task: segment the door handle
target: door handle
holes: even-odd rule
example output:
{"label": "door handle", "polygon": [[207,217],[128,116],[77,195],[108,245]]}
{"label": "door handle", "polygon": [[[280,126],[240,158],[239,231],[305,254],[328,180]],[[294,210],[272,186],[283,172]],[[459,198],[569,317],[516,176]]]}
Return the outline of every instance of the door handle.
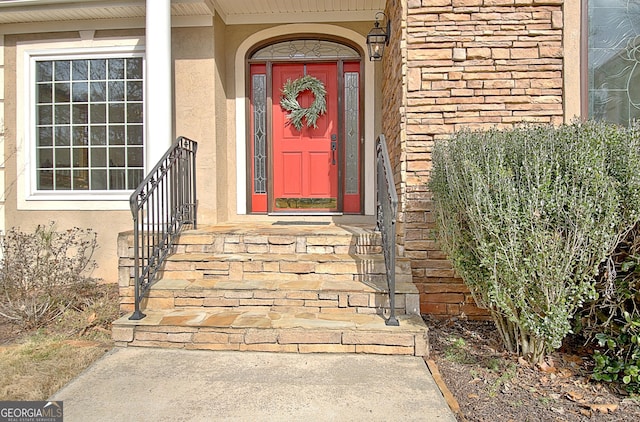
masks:
{"label": "door handle", "polygon": [[332,165],[336,165],[336,161],[337,141],[337,136],[336,134],[332,134],[331,137],[331,141],[332,161]]}

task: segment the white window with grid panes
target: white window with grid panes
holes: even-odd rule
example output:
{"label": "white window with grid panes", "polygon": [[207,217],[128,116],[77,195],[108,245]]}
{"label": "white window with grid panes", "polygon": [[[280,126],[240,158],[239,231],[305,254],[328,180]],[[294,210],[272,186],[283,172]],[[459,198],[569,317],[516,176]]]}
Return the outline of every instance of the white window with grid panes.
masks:
{"label": "white window with grid panes", "polygon": [[23,201],[93,201],[95,206],[113,208],[102,202],[101,206],[96,201],[125,200],[144,177],[145,158],[144,123],[144,53],[137,46],[108,48],[39,49],[18,51],[18,75],[24,75],[23,82],[17,86],[24,86],[24,97],[18,91],[18,103],[24,98],[24,114],[18,114],[18,126],[22,120],[26,125],[25,154],[18,150],[18,164],[23,163],[25,173],[18,173],[18,178],[26,181],[25,197],[19,193],[19,204]]}
{"label": "white window with grid panes", "polygon": [[95,38],[91,31],[85,31],[80,38],[20,41],[16,43],[15,54],[16,79],[15,118],[15,149],[17,210],[125,210],[129,208],[129,197],[134,187],[145,175],[147,145],[145,122],[145,54],[143,37]]}
{"label": "white window with grid panes", "polygon": [[144,177],[144,62],[142,54],[101,54],[77,56],[40,56],[32,58],[31,77],[33,92],[33,145],[35,149],[32,162],[32,192],[39,194],[80,194],[113,193],[135,189]]}

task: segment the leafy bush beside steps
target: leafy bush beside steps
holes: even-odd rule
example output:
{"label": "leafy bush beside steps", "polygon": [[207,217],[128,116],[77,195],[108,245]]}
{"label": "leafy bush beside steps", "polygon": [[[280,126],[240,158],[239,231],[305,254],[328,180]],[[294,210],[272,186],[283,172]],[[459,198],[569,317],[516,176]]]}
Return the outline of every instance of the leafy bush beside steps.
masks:
{"label": "leafy bush beside steps", "polygon": [[539,362],[551,350],[560,346],[563,339],[571,330],[571,319],[584,302],[595,297],[594,279],[599,266],[640,216],[640,133],[637,127],[628,129],[597,122],[576,123],[562,126],[523,126],[509,130],[480,132],[463,131],[454,135],[450,140],[436,144],[433,155],[433,169],[430,187],[434,196],[437,231],[442,246],[479,305],[489,310],[507,349],[527,357],[533,362]]}

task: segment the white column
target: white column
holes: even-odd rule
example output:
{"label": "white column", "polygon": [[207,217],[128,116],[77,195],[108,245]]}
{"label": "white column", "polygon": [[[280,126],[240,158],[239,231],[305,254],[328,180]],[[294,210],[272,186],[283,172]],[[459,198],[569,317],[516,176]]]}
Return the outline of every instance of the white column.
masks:
{"label": "white column", "polygon": [[151,169],[173,143],[172,86],[171,38],[171,0],[146,0],[146,29],[145,33],[146,53],[146,71],[145,75],[146,91],[146,150],[147,170]]}

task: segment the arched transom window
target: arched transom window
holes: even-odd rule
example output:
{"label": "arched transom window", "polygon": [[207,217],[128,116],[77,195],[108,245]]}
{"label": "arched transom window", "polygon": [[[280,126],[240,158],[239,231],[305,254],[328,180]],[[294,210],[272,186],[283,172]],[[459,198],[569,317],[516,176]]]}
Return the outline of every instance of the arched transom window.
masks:
{"label": "arched transom window", "polygon": [[355,49],[340,43],[325,40],[311,39],[295,39],[271,44],[256,51],[250,58],[260,60],[280,60],[303,59],[331,58],[332,59],[360,59],[360,55]]}

